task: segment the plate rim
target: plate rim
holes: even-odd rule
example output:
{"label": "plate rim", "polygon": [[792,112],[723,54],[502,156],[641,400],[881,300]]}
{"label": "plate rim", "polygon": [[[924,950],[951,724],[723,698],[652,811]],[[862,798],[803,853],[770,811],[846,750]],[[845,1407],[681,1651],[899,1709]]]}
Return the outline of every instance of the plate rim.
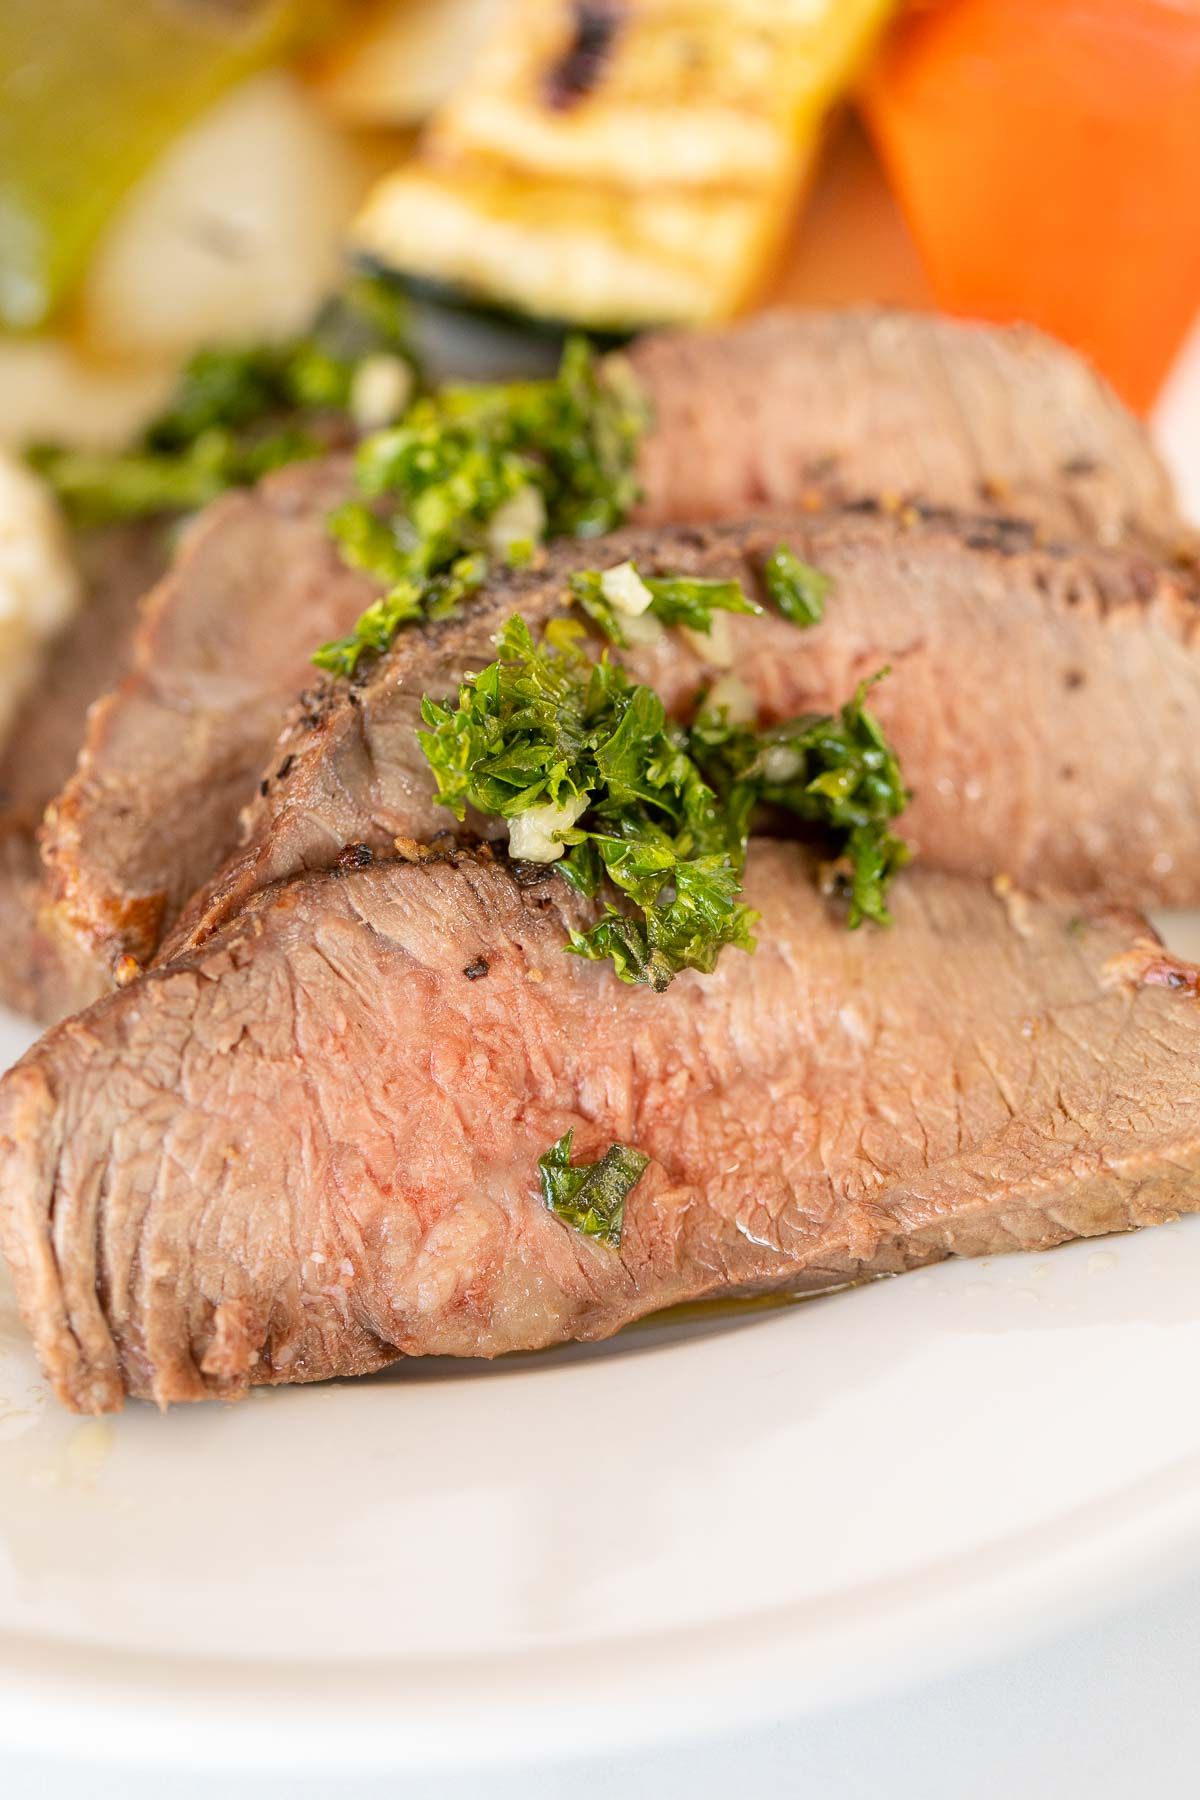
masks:
{"label": "plate rim", "polygon": [[[980,1663],[1104,1613],[1139,1589],[1200,1563],[1200,1454],[1199,1450],[1101,1497],[937,1563],[747,1617],[574,1647],[546,1646],[473,1657],[372,1659],[368,1664],[220,1659],[111,1648],[19,1633],[0,1633],[0,1748],[23,1754],[52,1751],[68,1761],[143,1767],[174,1763],[184,1745],[195,1769],[380,1773],[462,1772],[633,1751],[678,1739],[697,1740],[872,1697]],[[570,1688],[561,1681],[565,1655],[571,1658]]]}

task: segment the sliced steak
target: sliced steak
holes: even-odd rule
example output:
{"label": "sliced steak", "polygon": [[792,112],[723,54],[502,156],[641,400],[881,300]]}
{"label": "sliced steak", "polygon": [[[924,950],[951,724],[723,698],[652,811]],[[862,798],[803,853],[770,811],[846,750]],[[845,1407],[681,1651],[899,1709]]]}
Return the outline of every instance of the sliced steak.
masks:
{"label": "sliced steak", "polygon": [[[452,823],[438,805],[415,733],[423,694],[443,697],[494,656],[493,635],[514,609],[537,626],[562,608],[570,570],[633,558],[644,571],[740,579],[754,592],[763,558],[781,539],[834,579],[823,624],[802,632],[772,612],[728,620],[734,665],[768,720],[840,705],[859,680],[890,664],[891,675],[872,696],[916,795],[902,825],[926,863],[964,874],[1008,873],[1019,881],[1129,901],[1189,904],[1200,898],[1200,791],[1193,748],[1200,730],[1200,595],[1195,577],[1159,568],[1141,553],[1033,548],[1030,528],[1017,523],[852,512],[737,525],[630,531],[601,543],[557,545],[541,572],[502,576],[464,615],[421,633],[404,635],[360,685],[323,681],[295,709],[244,823],[244,846],[188,907],[166,953],[194,945],[260,888],[304,870],[326,867],[355,842],[383,852],[398,837],[426,840]],[[681,711],[713,672],[678,633],[669,633],[655,649],[626,652],[627,665]]]}
{"label": "sliced steak", "polygon": [[[566,919],[582,912],[558,877],[522,888],[501,862],[384,863],[301,879],[264,893],[199,954],[153,972],[50,1033],[0,1085],[0,1226],[25,1317],[60,1397],[82,1411],[118,1408],[126,1392],[165,1402],[242,1394],[249,1385],[362,1373],[409,1354],[485,1355],[608,1334],[653,1308],[719,1293],[818,1289],[962,1255],[1032,1248],[1159,1221],[1200,1205],[1200,970],[1172,959],[1137,916],[1094,915],[918,870],[897,884],[894,929],[846,933],[800,848],[760,840],[751,851],[747,895],[763,914],[756,955],[726,952],[713,977],[680,976],[664,996],[622,986],[608,968],[564,954]],[[653,1160],[629,1198],[619,1253],[561,1223],[539,1199],[537,1158],[570,1127],[581,1160],[628,1142]]]}
{"label": "sliced steak", "polygon": [[347,491],[348,463],[334,459],[285,469],[251,491],[232,492],[211,506],[191,528],[172,569],[147,599],[127,675],[92,711],[77,768],[49,812],[43,839],[48,913],[91,957],[103,981],[125,955],[144,957],[157,945],[162,928],[235,842],[237,813],[252,792],[288,704],[311,670],[311,651],[325,636],[348,629],[376,591],[342,562],[326,528],[327,513]]}
{"label": "sliced steak", "polygon": [[0,927],[5,949],[0,964],[0,1003],[46,1020],[87,1003],[107,985],[89,956],[38,918],[40,869],[36,837],[45,809],[72,773],[83,737],[88,707],[121,676],[138,613],[138,602],[164,569],[169,551],[168,531],[158,522],[81,533],[75,544],[84,580],[84,600],[79,614],[58,640],[38,681],[19,710],[0,761]]}
{"label": "sliced steak", "polygon": [[1168,477],[1139,424],[1082,359],[1028,327],[986,328],[926,315],[866,310],[771,312],[733,330],[706,334],[680,331],[649,336],[632,347],[631,360],[654,405],[657,426],[644,443],[641,465],[648,517],[656,522],[737,516],[753,510],[793,506],[806,491],[822,502],[889,493],[968,510],[994,505],[1037,522],[1051,535],[1115,543],[1132,536],[1172,548],[1184,537]]}
{"label": "sliced steak", "polygon": [[[1043,528],[1159,538],[1179,535],[1168,483],[1139,427],[1077,358],[1029,332],[996,332],[913,315],[780,313],[710,336],[668,334],[642,341],[631,354],[659,420],[643,446],[644,518],[663,521],[746,511],[752,504],[853,496],[885,490],[978,507],[1005,496]],[[92,718],[79,767],[53,811],[45,837],[47,941],[82,971],[85,991],[105,984],[126,958],[145,963],[184,901],[238,843],[238,813],[259,784],[288,780],[290,748],[270,749],[288,703],[310,675],[309,656],[316,643],[344,632],[375,591],[342,564],[324,529],[327,512],[346,494],[349,464],[335,460],[289,469],[254,493],[229,496],[210,508],[148,607],[129,675]],[[338,828],[320,860],[330,861],[346,840]],[[1096,836],[1088,853],[1103,865],[1107,848]],[[816,682],[813,700],[844,697]],[[1145,840],[1159,829],[1156,813],[1145,820]]]}

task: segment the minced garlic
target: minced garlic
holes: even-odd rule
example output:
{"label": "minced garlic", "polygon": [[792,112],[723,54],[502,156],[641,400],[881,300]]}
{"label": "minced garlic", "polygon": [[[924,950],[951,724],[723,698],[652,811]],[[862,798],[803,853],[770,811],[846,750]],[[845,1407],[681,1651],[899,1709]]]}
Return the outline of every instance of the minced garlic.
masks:
{"label": "minced garlic", "polygon": [[550,804],[532,807],[509,819],[509,855],[516,860],[543,863],[553,862],[561,858],[565,847],[554,835],[571,829],[587,807],[589,797],[585,794],[561,806]]}
{"label": "minced garlic", "polygon": [[523,488],[500,506],[490,520],[487,532],[488,547],[494,555],[507,559],[516,550],[526,547],[531,550],[541,544],[545,536],[547,520],[544,498],[539,489],[530,485]]}
{"label": "minced garlic", "polygon": [[639,617],[651,606],[653,595],[630,560],[606,569],[600,576],[600,586],[603,596],[616,611],[628,617]]}

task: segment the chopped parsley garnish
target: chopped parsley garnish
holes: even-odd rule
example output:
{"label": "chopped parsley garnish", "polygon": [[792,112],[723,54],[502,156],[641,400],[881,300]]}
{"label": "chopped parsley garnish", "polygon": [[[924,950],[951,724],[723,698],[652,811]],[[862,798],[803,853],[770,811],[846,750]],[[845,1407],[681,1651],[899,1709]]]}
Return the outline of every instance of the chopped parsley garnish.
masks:
{"label": "chopped parsley garnish", "polygon": [[571,576],[569,586],[573,598],[611,642],[622,648],[628,646],[628,619],[647,615],[667,626],[682,625],[704,633],[710,632],[716,611],[758,615],[763,609],[746,595],[739,581],[679,577],[643,577],[631,561],[606,571],[585,570]]}
{"label": "chopped parsley garnish", "polygon": [[651,1160],[645,1153],[615,1142],[598,1162],[571,1167],[572,1130],[568,1130],[538,1161],[543,1198],[546,1206],[565,1222],[586,1235],[594,1237],[615,1248],[620,1245],[626,1199]]}
{"label": "chopped parsley garnish", "polygon": [[660,696],[630,678],[606,653],[596,662],[585,655],[577,622],[557,619],[536,643],[524,620],[514,615],[499,636],[499,659],[461,685],[455,705],[424,699],[421,741],[442,802],[462,821],[467,807],[508,820],[510,856],[556,864],[574,889],[592,899],[608,882],[617,899],[589,931],[570,930],[569,949],[590,959],[610,959],[622,980],[664,990],[682,968],[710,972],[725,945],[751,950],[755,916],[740,898],[748,837],[760,801],[787,809],[813,826],[850,893],[850,925],[867,918],[886,923],[885,891],[907,851],[887,828],[907,799],[896,762],[865,704],[865,685],[837,718],[810,715],[761,733],[730,721],[724,709],[703,711],[689,729],[667,719]]}
{"label": "chopped parsley garnish", "polygon": [[763,578],[768,594],[782,615],[792,623],[802,626],[815,624],[823,618],[825,600],[831,587],[830,578],[814,567],[804,562],[787,546],[780,544],[763,563]]}
{"label": "chopped parsley garnish", "polygon": [[452,386],[418,400],[398,426],[364,440],[357,457],[359,495],[336,512],[330,525],[346,560],[379,580],[387,589],[347,636],[321,647],[313,660],[334,674],[352,674],[364,654],[386,650],[399,628],[417,618],[442,616],[481,583],[492,558],[511,565],[526,562],[547,535],[597,536],[620,523],[638,495],[633,461],[643,422],[643,408],[619,362],[599,360],[584,339],[569,339],[556,377],[501,385]]}
{"label": "chopped parsley garnish", "polygon": [[880,924],[891,923],[885,897],[890,880],[911,858],[907,844],[889,830],[889,822],[900,815],[908,799],[898,761],[865,701],[871,686],[889,672],[885,670],[860,685],[837,715],[806,715],[761,731],[731,723],[725,715],[701,712],[690,730],[691,751],[730,814],[746,832],[758,805],[784,810],[811,825],[830,853],[829,871],[848,895],[847,924],[852,930],[868,919]]}
{"label": "chopped parsley garnish", "polygon": [[285,343],[204,348],[184,366],[171,403],[128,452],[91,452],[50,445],[36,447],[28,454],[31,465],[49,481],[75,523],[95,524],[196,509],[230,487],[250,484],[277,466],[319,454],[329,446],[326,438],[311,429],[312,415],[350,412],[355,398],[355,379],[370,359],[391,359],[405,393],[411,382],[402,302],[386,284],[363,276],[325,306],[308,334]]}
{"label": "chopped parsley garnish", "polygon": [[106,453],[52,446],[38,446],[29,454],[30,465],[50,483],[73,523],[80,526],[106,524],[199,509],[230,487],[248,485],[279,466],[318,454],[322,446],[307,430],[292,426],[283,427],[245,442],[230,428],[213,426],[205,430],[183,450],[161,451],[146,446],[130,452]]}

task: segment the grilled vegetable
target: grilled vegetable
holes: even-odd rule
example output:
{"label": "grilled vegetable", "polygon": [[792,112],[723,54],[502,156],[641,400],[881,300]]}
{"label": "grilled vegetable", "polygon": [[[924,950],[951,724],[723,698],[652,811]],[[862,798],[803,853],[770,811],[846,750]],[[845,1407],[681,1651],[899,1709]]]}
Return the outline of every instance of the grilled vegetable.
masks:
{"label": "grilled vegetable", "polygon": [[324,294],[340,279],[344,233],[368,185],[367,159],[358,146],[337,131],[290,71],[270,70],[243,81],[178,134],[123,202],[95,248],[67,321],[72,339],[98,358],[179,361],[199,344],[291,335],[303,329]]}
{"label": "grilled vegetable", "polygon": [[251,0],[233,7],[195,0],[185,5],[112,4],[112,0],[56,0],[52,15],[42,0],[5,0],[0,10],[0,325],[21,329],[42,323],[80,271],[97,235],[127,189],[181,127],[247,71],[278,54],[294,37],[305,10],[302,0]]}
{"label": "grilled vegetable", "polygon": [[563,0],[526,0],[510,9],[467,80],[434,120],[418,157],[377,186],[354,230],[362,250],[400,272],[529,314],[617,330],[655,321],[720,319],[744,307],[765,283],[798,191],[811,166],[821,120],[889,10],[888,0],[785,0],[774,6],[715,0],[631,0],[625,5]]}
{"label": "grilled vegetable", "polygon": [[918,11],[901,27],[869,86],[868,116],[941,304],[955,311],[1001,320],[1026,318],[1088,354],[1135,409],[1148,408],[1200,305],[1200,6],[1151,0],[1081,0],[1067,7],[1038,0],[957,0],[956,5]]}
{"label": "grilled vegetable", "polygon": [[419,159],[386,179],[372,194],[351,232],[358,249],[401,274],[437,284],[472,303],[493,304],[551,322],[579,322],[594,330],[620,332],[656,322],[699,321],[730,316],[750,302],[770,267],[793,198],[792,165],[785,185],[766,194],[729,188],[646,188],[630,192],[611,186],[576,186],[482,162],[442,169]]}
{"label": "grilled vegetable", "polygon": [[311,67],[308,77],[323,105],[339,120],[356,128],[416,127],[452,93],[467,72],[475,46],[492,25],[506,0],[384,0],[383,4],[361,7],[334,44]]}

